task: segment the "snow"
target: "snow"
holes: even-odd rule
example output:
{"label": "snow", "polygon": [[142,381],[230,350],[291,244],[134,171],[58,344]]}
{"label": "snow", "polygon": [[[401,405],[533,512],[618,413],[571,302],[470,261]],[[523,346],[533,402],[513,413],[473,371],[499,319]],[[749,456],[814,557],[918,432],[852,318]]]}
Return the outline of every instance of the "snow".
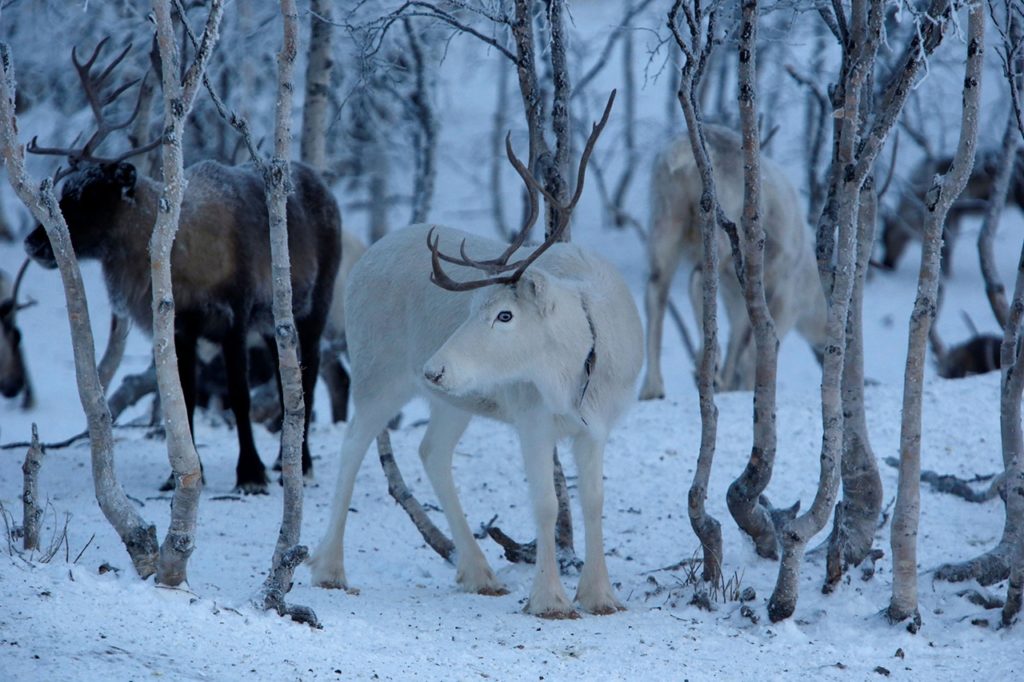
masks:
{"label": "snow", "polygon": [[[0,535],[0,680],[131,679],[159,676],[174,679],[774,679],[811,677],[826,680],[892,679],[1008,679],[1024,670],[1023,628],[998,629],[998,615],[957,595],[970,587],[992,596],[1005,596],[1005,582],[986,588],[933,582],[930,572],[942,562],[973,556],[996,543],[1004,514],[998,500],[977,506],[923,489],[919,550],[921,629],[915,636],[879,616],[892,590],[888,523],[878,531],[875,546],[886,551],[873,578],[864,582],[856,568],[831,596],[821,595],[824,555],[811,551],[803,565],[797,611],[791,620],[771,625],[765,609],[778,565],[759,558],[728,516],[724,490],[745,464],[751,439],[750,393],[721,394],[718,445],[707,507],[723,524],[726,578],[757,593],[750,605],[758,623],[742,615],[740,602],[718,600],[712,613],[691,605],[685,570],[664,568],[699,554],[686,514],[686,496],[696,460],[700,425],[690,360],[668,323],[664,355],[668,400],[637,404],[611,436],[606,453],[605,541],[611,578],[628,611],[610,616],[551,622],[522,614],[534,569],[506,563],[494,542],[480,543],[511,594],[497,598],[463,594],[455,588],[454,570],[430,550],[392,498],[372,450],[359,474],[346,539],[347,575],[358,595],[312,588],[306,568],[299,568],[289,600],[313,607],[325,627],[315,631],[248,606],[268,569],[280,516],[281,488],[259,498],[233,495],[236,434],[213,415],[198,414],[196,440],[207,474],[187,589],[162,589],[135,577],[122,545],[94,502],[87,443],[46,453],[38,487],[49,503],[43,527],[44,547],[67,525],[67,541],[48,564],[12,553]],[[487,71],[467,57],[471,49],[456,38],[445,63],[439,117],[444,125],[436,220],[486,234],[492,232],[479,168],[493,99]],[[39,406],[23,414],[12,400],[0,404],[0,442],[26,439],[36,421],[44,441],[60,440],[85,426],[78,400],[60,277],[32,266],[23,289],[40,304],[20,314]],[[876,273],[867,285],[865,313],[868,424],[878,460],[897,454],[908,317],[914,296],[919,248],[911,247],[896,273]],[[997,373],[955,381],[940,380],[929,365],[924,395],[923,467],[967,477],[1000,470]],[[455,477],[472,527],[492,519],[517,540],[534,536],[525,480],[514,434],[502,425],[475,419],[455,452]],[[821,432],[817,366],[803,341],[792,335],[782,346],[779,377],[778,460],[767,494],[777,506],[811,502],[816,485]],[[169,518],[169,497],[156,492],[168,471],[165,445],[139,428],[117,428],[116,458],[119,481],[163,537]],[[967,310],[982,331],[994,330],[973,251],[977,222],[966,223],[938,327],[949,344],[969,335],[957,311]],[[344,425],[331,426],[322,388],[311,437],[317,480],[307,486],[303,540],[314,546],[325,529]],[[627,279],[641,308],[646,265],[642,246],[632,233],[602,227],[593,189],[585,194],[573,238],[614,261]],[[415,494],[424,503],[436,502],[416,455],[424,408],[413,404],[392,439],[398,464]],[[0,503],[20,523],[21,449],[0,451]],[[997,237],[996,252],[1005,282],[1012,284],[1024,219],[1011,209]],[[641,93],[640,109],[645,151],[658,141],[666,88],[658,80]],[[106,344],[109,308],[97,264],[83,265],[98,349]],[[147,340],[133,332],[119,377],[148,364]],[[14,271],[23,256],[19,245],[0,244],[0,267]],[[578,10],[577,29],[594,34],[611,22]],[[278,447],[274,436],[257,427],[257,446],[267,462]],[[896,471],[880,462],[886,504],[895,496]],[[645,217],[642,164],[634,191],[636,215]],[[678,277],[672,296],[686,313],[685,276]],[[509,171],[506,206],[517,206],[517,188]],[[574,505],[577,551],[583,550],[578,506]],[[601,80],[611,84],[618,67],[611,64]],[[121,419],[126,423],[146,412],[144,405]],[[572,595],[578,576],[562,578]],[[567,455],[564,460],[572,487],[574,466]],[[430,512],[441,528],[447,527],[439,511]],[[345,223],[359,231],[359,215]],[[485,97],[465,97],[477,87]]]}

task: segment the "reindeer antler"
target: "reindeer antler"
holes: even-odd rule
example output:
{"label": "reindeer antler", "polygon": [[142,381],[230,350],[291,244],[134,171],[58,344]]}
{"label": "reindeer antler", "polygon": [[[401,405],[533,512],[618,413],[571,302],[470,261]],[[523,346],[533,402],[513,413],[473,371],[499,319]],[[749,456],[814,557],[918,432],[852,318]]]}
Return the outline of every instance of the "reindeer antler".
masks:
{"label": "reindeer antler", "polygon": [[71,169],[59,169],[54,179],[55,183],[82,162],[105,163],[118,163],[132,156],[150,151],[161,143],[160,137],[142,146],[133,148],[116,157],[108,158],[95,156],[95,151],[111,133],[129,127],[139,113],[142,101],[141,90],[131,114],[122,122],[114,122],[103,111],[127,90],[143,80],[138,78],[126,82],[104,94],[103,90],[109,77],[131,50],[131,42],[97,74],[93,74],[93,67],[110,36],[104,38],[97,44],[88,60],[80,63],[77,53],[77,46],[73,48],[71,58],[80,80],[86,97],[97,123],[97,129],[81,148],[73,146],[82,135],[76,136],[71,148],[40,147],[35,136],[26,148],[29,153],[45,155],[67,156]]}
{"label": "reindeer antler", "polygon": [[[460,244],[460,257],[449,256],[439,250],[439,236],[435,236],[433,227],[427,234],[427,245],[431,252],[432,262],[431,281],[442,288],[453,291],[467,291],[495,284],[509,284],[517,282],[528,267],[556,242],[560,239],[582,194],[588,162],[597,140],[607,123],[616,95],[616,90],[612,90],[600,121],[592,125],[592,130],[580,158],[575,192],[568,202],[562,203],[542,186],[515,154],[511,146],[510,132],[506,137],[506,152],[509,160],[527,187],[530,204],[530,210],[520,231],[501,255],[494,259],[476,260],[467,255],[465,240]],[[537,192],[544,196],[550,204],[558,209],[559,221],[544,242],[523,258],[510,263],[511,255],[522,246],[539,213]],[[459,282],[452,279],[443,270],[441,261],[485,271],[490,276],[482,279]]]}
{"label": "reindeer antler", "polygon": [[30,300],[23,304],[18,305],[18,297],[21,284],[26,270],[31,260],[27,257],[20,267],[16,276],[13,286],[9,301],[0,301],[0,309],[3,317],[10,316],[9,322],[13,325],[17,312],[36,304],[36,300]]}

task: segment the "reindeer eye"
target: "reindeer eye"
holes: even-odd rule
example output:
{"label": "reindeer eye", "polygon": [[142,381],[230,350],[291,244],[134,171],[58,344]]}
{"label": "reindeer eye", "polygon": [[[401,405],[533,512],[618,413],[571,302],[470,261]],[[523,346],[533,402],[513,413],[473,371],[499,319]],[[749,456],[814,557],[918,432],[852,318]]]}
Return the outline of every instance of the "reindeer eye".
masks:
{"label": "reindeer eye", "polygon": [[513,314],[509,311],[505,310],[499,312],[496,317],[496,321],[504,323],[509,323],[513,318]]}

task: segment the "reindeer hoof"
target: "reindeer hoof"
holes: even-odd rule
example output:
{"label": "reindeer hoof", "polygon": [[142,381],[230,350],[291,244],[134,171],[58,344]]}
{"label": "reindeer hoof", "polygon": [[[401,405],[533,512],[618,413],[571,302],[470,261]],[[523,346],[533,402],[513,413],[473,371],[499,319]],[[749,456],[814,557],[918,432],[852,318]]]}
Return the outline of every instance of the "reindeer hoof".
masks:
{"label": "reindeer hoof", "polygon": [[665,398],[665,391],[663,386],[650,386],[645,384],[641,390],[639,396],[639,400],[643,401],[650,400],[660,400]]}
{"label": "reindeer hoof", "polygon": [[524,612],[537,617],[548,620],[573,620],[580,619],[581,615],[574,609],[570,608],[567,610],[557,609],[552,609],[539,612],[530,611],[529,603],[525,609],[524,607]]}
{"label": "reindeer hoof", "polygon": [[233,492],[248,495],[269,495],[268,484],[265,481],[261,483],[257,482],[248,482],[244,483],[240,482],[235,487]]}
{"label": "reindeer hoof", "polygon": [[620,603],[616,600],[606,603],[589,606],[581,604],[581,607],[588,613],[601,616],[610,615],[627,610],[625,606]]}

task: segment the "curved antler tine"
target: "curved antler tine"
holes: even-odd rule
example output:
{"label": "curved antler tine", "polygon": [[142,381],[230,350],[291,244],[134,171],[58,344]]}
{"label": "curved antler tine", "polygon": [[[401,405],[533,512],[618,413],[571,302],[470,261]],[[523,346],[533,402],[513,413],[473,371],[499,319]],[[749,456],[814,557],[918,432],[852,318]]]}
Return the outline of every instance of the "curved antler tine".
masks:
{"label": "curved antler tine", "polygon": [[90,58],[84,63],[79,62],[77,55],[77,45],[72,47],[72,60],[74,64],[79,71],[85,70],[86,72],[92,67],[104,46],[109,41],[109,36],[105,36],[96,46]]}
{"label": "curved antler tine", "polygon": [[[519,159],[515,154],[511,146],[510,133],[506,135],[506,152],[508,159],[527,186],[528,190],[540,192],[549,201],[557,204],[558,200],[550,193],[535,179],[530,171]],[[532,223],[529,223],[527,227],[532,227]],[[537,216],[531,216],[535,219]]]}
{"label": "curved antler tine", "polygon": [[15,321],[15,316],[18,311],[33,304],[29,303],[24,306],[19,306],[18,303],[19,290],[24,277],[25,272],[30,262],[31,258],[26,258],[21,265],[15,278],[10,299],[11,305],[9,313],[11,322]]}
{"label": "curved antler tine", "polygon": [[96,79],[96,84],[102,84],[111,73],[124,59],[130,51],[132,47],[132,43],[129,42],[125,47],[104,69]]}
{"label": "curved antler tine", "polygon": [[602,116],[600,120],[592,125],[592,130],[585,147],[581,155],[578,169],[576,187],[574,195],[568,206],[573,207],[578,201],[582,193],[587,168],[589,160],[597,140],[607,123],[618,91],[614,88],[611,92]]}

